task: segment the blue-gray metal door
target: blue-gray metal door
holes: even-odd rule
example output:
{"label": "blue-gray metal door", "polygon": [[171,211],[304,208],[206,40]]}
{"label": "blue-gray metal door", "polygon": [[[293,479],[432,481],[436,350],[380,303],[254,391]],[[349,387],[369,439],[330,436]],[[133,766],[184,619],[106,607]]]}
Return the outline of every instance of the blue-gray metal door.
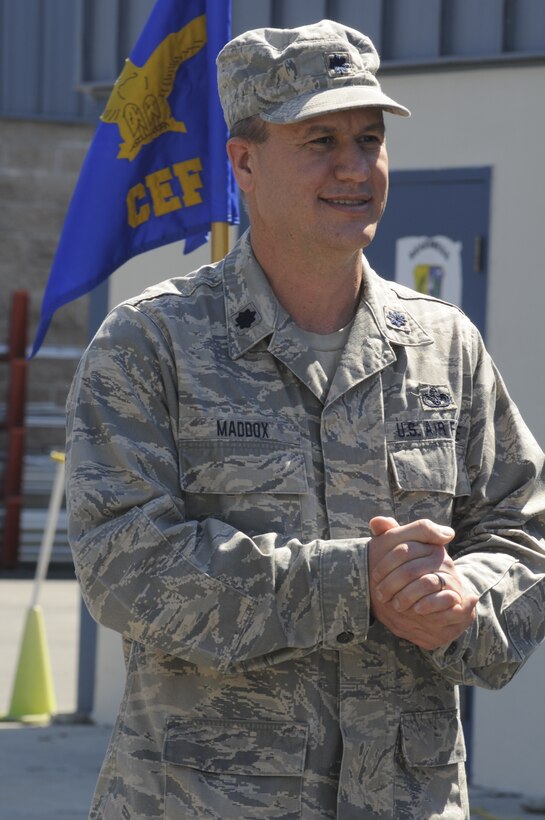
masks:
{"label": "blue-gray metal door", "polygon": [[459,304],[485,336],[486,329],[487,281],[487,257],[489,221],[490,168],[458,168],[442,170],[396,171],[391,173],[389,198],[385,214],[378,228],[376,238],[365,253],[373,268],[385,278],[396,279],[417,289],[424,290]]}

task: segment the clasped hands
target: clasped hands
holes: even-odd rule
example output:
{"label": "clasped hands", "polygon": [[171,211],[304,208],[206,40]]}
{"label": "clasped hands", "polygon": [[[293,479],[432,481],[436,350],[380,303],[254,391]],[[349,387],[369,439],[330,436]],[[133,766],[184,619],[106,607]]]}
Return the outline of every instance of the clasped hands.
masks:
{"label": "clasped hands", "polygon": [[432,650],[450,643],[458,638],[474,620],[478,597],[468,593],[452,559],[445,548],[455,535],[451,528],[438,525],[428,520],[420,520],[401,526],[392,518],[377,516],[368,523],[373,536],[368,543],[368,561],[371,607],[374,617],[396,635],[424,649]]}

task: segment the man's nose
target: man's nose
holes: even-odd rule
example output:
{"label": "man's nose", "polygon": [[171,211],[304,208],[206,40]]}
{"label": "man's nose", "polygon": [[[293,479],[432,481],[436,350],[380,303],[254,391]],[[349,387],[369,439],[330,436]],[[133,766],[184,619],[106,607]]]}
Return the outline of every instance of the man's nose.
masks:
{"label": "man's nose", "polygon": [[339,180],[364,181],[368,179],[370,174],[370,161],[364,150],[357,143],[352,145],[343,147],[338,154],[335,169],[335,174]]}

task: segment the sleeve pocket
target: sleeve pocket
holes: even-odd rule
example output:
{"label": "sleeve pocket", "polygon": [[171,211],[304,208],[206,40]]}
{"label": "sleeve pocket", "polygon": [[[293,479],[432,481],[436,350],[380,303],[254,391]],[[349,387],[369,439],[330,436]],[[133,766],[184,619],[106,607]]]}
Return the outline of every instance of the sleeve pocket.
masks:
{"label": "sleeve pocket", "polygon": [[466,761],[466,751],[461,722],[456,709],[423,712],[407,713],[401,715],[400,732],[401,751],[407,765],[414,767],[437,767]]}

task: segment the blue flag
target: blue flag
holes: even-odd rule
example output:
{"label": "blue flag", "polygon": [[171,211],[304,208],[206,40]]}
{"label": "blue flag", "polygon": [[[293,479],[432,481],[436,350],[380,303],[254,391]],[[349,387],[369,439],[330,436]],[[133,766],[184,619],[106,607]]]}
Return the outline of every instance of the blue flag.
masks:
{"label": "blue flag", "polygon": [[41,320],[30,356],[35,355],[42,343],[56,309],[90,291],[131,257],[164,244],[185,238],[184,254],[205,243],[212,222],[238,223],[236,188],[225,149],[228,134],[217,91],[215,57],[230,36],[230,0],[157,0],[143,31],[112,92],[88,152],[69,207],[43,299]]}

